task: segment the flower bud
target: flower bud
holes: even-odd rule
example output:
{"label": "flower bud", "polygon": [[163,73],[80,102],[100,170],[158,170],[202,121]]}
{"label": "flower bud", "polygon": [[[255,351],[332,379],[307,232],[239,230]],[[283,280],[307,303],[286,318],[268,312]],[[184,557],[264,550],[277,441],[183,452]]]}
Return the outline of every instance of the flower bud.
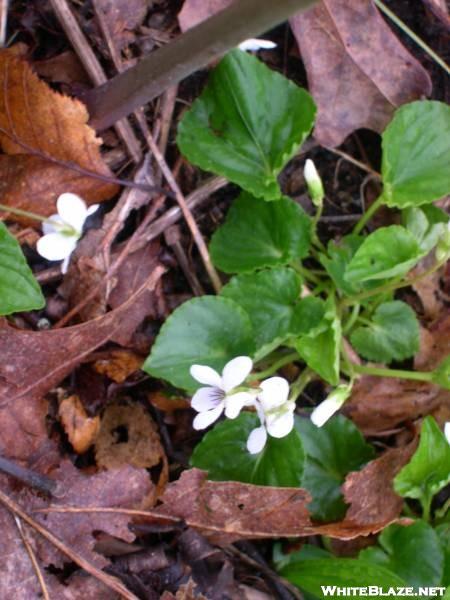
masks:
{"label": "flower bud", "polygon": [[351,393],[352,387],[352,383],[348,384],[343,384],[334,389],[322,403],[315,408],[311,414],[311,421],[318,427],[322,426],[339,410]]}
{"label": "flower bud", "polygon": [[316,207],[320,207],[322,204],[324,196],[324,190],[321,178],[320,177],[312,160],[308,158],[305,163],[304,170],[304,175],[305,179],[308,189],[309,194],[313,203]]}

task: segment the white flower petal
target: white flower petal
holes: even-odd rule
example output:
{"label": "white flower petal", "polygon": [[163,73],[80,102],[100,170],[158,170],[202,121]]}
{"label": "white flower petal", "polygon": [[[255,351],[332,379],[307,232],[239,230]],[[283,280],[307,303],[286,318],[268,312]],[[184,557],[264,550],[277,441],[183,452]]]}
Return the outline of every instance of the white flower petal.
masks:
{"label": "white flower petal", "polygon": [[287,400],[289,392],[289,384],[286,379],[279,377],[273,377],[261,382],[260,386],[262,390],[258,396],[265,412],[276,408],[284,404]]}
{"label": "white flower petal", "polygon": [[325,400],[315,408],[311,414],[311,421],[318,427],[322,426],[339,410],[343,403],[335,400],[335,398],[328,398]]}
{"label": "white flower petal", "polygon": [[261,49],[273,49],[278,45],[269,40],[260,39],[256,39],[252,38],[253,39],[248,39],[244,41],[238,46],[240,50],[247,51],[257,51]]}
{"label": "white flower petal", "polygon": [[38,240],[36,248],[39,254],[48,260],[62,260],[69,256],[75,248],[77,243],[77,238],[70,236],[66,236],[59,233],[50,233],[43,236]]}
{"label": "white flower petal", "polygon": [[222,379],[216,371],[210,367],[203,365],[192,365],[190,369],[190,373],[193,378],[200,383],[216,387],[222,389]]}
{"label": "white flower petal", "polygon": [[86,217],[89,216],[90,216],[95,213],[98,209],[100,205],[98,204],[94,204],[90,206],[87,209]]}
{"label": "white flower petal", "polygon": [[218,405],[224,399],[219,397],[220,391],[215,387],[204,387],[197,390],[192,398],[191,403],[191,407],[198,412],[202,412],[210,410],[218,406]]}
{"label": "white flower petal", "polygon": [[267,433],[265,427],[261,426],[262,427],[255,428],[250,434],[247,440],[247,450],[252,454],[256,454],[262,451],[266,443],[267,439]]}
{"label": "white flower petal", "polygon": [[237,417],[244,406],[249,406],[254,403],[255,397],[251,394],[247,392],[239,392],[225,398],[225,416],[230,419],[233,419]]}
{"label": "white flower petal", "polygon": [[444,426],[444,433],[446,438],[450,445],[450,422],[446,422]]}
{"label": "white flower petal", "polygon": [[268,433],[273,437],[278,438],[284,437],[290,433],[293,428],[294,424],[294,416],[293,412],[286,412],[280,415],[268,415],[266,425]]}
{"label": "white flower petal", "polygon": [[228,362],[225,366],[222,373],[223,389],[227,392],[240,385],[247,377],[251,371],[253,366],[252,360],[246,356],[239,356]]}
{"label": "white flower petal", "polygon": [[199,413],[193,420],[193,428],[197,430],[204,429],[210,425],[220,417],[223,411],[223,403],[211,410]]}
{"label": "white flower petal", "polygon": [[60,216],[63,221],[74,228],[80,235],[87,216],[87,208],[85,203],[78,195],[71,193],[62,193],[57,200],[57,209]]}
{"label": "white flower petal", "polygon": [[58,227],[54,224],[59,224],[63,225],[63,222],[61,218],[58,214],[54,214],[47,218],[49,219],[42,222],[42,230],[44,234],[54,233],[60,231]]}

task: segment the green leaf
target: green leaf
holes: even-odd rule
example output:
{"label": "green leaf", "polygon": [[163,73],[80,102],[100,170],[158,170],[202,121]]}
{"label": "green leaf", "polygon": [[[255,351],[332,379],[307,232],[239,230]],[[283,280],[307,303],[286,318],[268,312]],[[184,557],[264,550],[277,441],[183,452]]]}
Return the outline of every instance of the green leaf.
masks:
{"label": "green leaf", "polygon": [[419,245],[411,233],[401,226],[394,225],[380,228],[368,236],[356,252],[346,269],[345,280],[351,283],[382,279],[402,276],[414,266],[423,255]]}
{"label": "green leaf", "polygon": [[411,207],[404,210],[402,215],[403,223],[406,228],[414,237],[421,248],[422,252],[427,253],[436,245],[439,239],[443,234],[449,219],[448,215],[442,210],[433,205],[426,205],[419,208]]}
{"label": "green leaf", "polygon": [[337,315],[335,306],[331,299],[327,303],[326,312],[319,326],[306,335],[300,337],[295,343],[295,348],[299,354],[310,368],[316,372],[326,381],[332,385],[337,385],[339,382],[340,360],[341,326],[341,322]]}
{"label": "green leaf", "polygon": [[17,241],[9,232],[5,225],[0,222],[0,315],[7,315],[12,313],[40,309],[45,305],[45,300],[43,296],[39,285],[35,279],[28,265],[20,247]]}
{"label": "green leaf", "polygon": [[424,419],[422,426],[419,445],[410,461],[397,475],[394,480],[394,489],[401,496],[419,499],[427,507],[433,496],[446,486],[450,481],[450,445],[433,417],[429,416]]}
{"label": "green leaf", "polygon": [[320,261],[333,281],[337,289],[346,295],[351,296],[356,294],[360,291],[362,286],[356,283],[351,284],[347,282],[344,276],[347,268],[354,255],[364,240],[363,236],[350,234],[344,237],[337,243],[332,240],[328,243],[327,252],[328,256],[323,254],[320,255]]}
{"label": "green leaf", "polygon": [[297,560],[295,558],[280,570],[280,574],[302,590],[313,594],[319,598],[331,597],[332,593],[325,595],[322,591],[322,586],[361,587],[375,586],[386,588],[401,586],[405,586],[405,582],[398,575],[383,567],[362,559],[341,558],[333,559],[326,558],[320,559]]}
{"label": "green leaf", "polygon": [[383,134],[382,139],[383,156],[382,161],[382,174],[384,187],[383,198],[388,206],[400,208],[423,205],[439,199],[450,193],[450,106],[436,101],[417,101],[398,108],[393,119]]}
{"label": "green leaf", "polygon": [[371,547],[360,552],[359,558],[386,567],[404,579],[409,586],[417,587],[424,586],[439,586],[442,580],[444,557],[438,536],[434,529],[427,523],[423,521],[418,521],[407,527],[395,524],[384,529],[379,537],[378,542],[383,549]]}
{"label": "green leaf", "polygon": [[432,382],[446,389],[450,390],[450,355],[444,359],[432,373]]}
{"label": "green leaf", "polygon": [[271,342],[277,338],[284,339],[289,335],[305,333],[318,325],[324,314],[323,302],[319,299],[312,297],[300,299],[301,287],[301,277],[291,268],[274,268],[255,273],[238,275],[232,278],[228,284],[222,289],[221,295],[232,299],[248,313],[252,323],[257,347]]}
{"label": "green leaf", "polygon": [[345,512],[346,508],[341,491],[341,486],[349,472],[358,470],[374,457],[374,451],[371,445],[366,443],[363,436],[354,424],[343,416],[339,415],[329,420],[323,427],[318,428],[308,419],[296,418],[296,428],[300,435],[306,455],[305,469],[302,481],[302,486],[311,493],[313,500],[309,506],[315,520],[332,521],[342,518]]}
{"label": "green leaf", "polygon": [[183,388],[191,392],[195,391],[200,385],[190,376],[189,370],[192,364],[206,365],[220,371],[228,361],[235,357],[242,355],[252,356],[255,350],[252,327],[248,315],[234,302],[226,298],[210,296],[204,296],[186,302],[174,311],[164,324],[143,367],[144,371],[155,377],[165,379],[175,386]]}
{"label": "green leaf", "polygon": [[212,72],[209,83],[179,124],[177,142],[180,149],[189,161],[205,170],[221,175],[256,196],[270,200],[279,199],[281,192],[276,178],[288,160],[296,153],[311,130],[314,120],[316,108],[310,95],[283,76],[271,70],[255,57],[236,49],[229,53]]}
{"label": "green leaf", "polygon": [[230,480],[261,485],[289,487],[299,487],[303,473],[304,459],[304,453],[300,436],[294,428],[290,434],[280,439],[269,436],[266,445],[261,453],[253,455],[249,453],[246,447],[247,439],[253,429],[261,425],[256,414],[244,412],[238,418],[221,422],[206,434],[195,449],[191,459],[192,466],[208,471],[208,477],[213,480],[226,481]]}
{"label": "green leaf", "polygon": [[243,192],[234,203],[228,213],[225,223],[216,231],[211,240],[210,250],[213,263],[226,273],[242,273],[269,266],[285,265],[294,259],[301,259],[308,254],[311,238],[311,221],[301,207],[288,197],[282,197],[277,203],[265,203]]}
{"label": "green leaf", "polygon": [[357,327],[350,336],[351,343],[355,350],[365,358],[376,362],[388,363],[394,360],[402,360],[412,356],[419,350],[419,324],[415,313],[410,306],[401,301],[392,301],[379,305],[372,316],[370,323],[366,326]]}
{"label": "green leaf", "polygon": [[438,536],[444,556],[443,574],[441,583],[445,586],[450,586],[450,523],[445,523],[440,525],[436,528],[436,532]]}

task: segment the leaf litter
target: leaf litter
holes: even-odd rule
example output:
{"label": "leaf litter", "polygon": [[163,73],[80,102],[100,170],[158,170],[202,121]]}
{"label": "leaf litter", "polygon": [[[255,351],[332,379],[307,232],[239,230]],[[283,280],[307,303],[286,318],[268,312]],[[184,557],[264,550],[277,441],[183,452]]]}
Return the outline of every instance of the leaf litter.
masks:
{"label": "leaf litter", "polygon": [[[131,589],[166,598],[207,598],[227,591],[238,595],[232,564],[226,554],[212,545],[226,546],[235,541],[325,535],[345,541],[375,534],[391,523],[406,521],[400,517],[402,501],[393,489],[392,480],[413,453],[415,442],[387,450],[360,470],[348,474],[342,489],[348,509],[342,522],[318,524],[311,519],[308,492],[299,488],[271,488],[233,482],[209,482],[204,471],[184,469],[181,456],[168,444],[167,423],[181,423],[186,415],[186,400],[156,388],[145,394],[151,412],[125,394],[140,384],[133,379],[142,362],[135,333],[145,320],[161,319],[165,311],[160,244],[156,242],[129,254],[105,286],[108,270],[123,248],[123,241],[98,254],[106,230],[88,232],[80,244],[70,272],[59,291],[72,307],[102,284],[97,305],[78,312],[78,324],[47,331],[32,331],[21,321],[1,321],[2,363],[0,370],[0,452],[56,482],[56,490],[50,499],[6,476],[0,476],[1,488],[32,516],[93,565],[116,570]],[[334,146],[359,127],[382,131],[395,107],[430,91],[430,80],[424,69],[401,44],[367,0],[357,7],[337,0],[326,0],[322,6],[290,21],[299,44],[311,88],[320,108],[314,137],[323,145]],[[116,195],[117,187],[99,149],[101,141],[87,124],[88,116],[81,102],[61,95],[39,80],[16,50],[0,51],[0,143],[4,152],[0,159],[0,202],[46,215],[53,213],[56,196],[67,191],[78,193],[89,203],[107,200]],[[429,385],[361,377],[346,411],[366,435],[382,434],[439,409],[449,402],[449,394]],[[98,599],[120,597],[98,580],[79,571],[66,578],[62,574],[70,560],[27,525],[26,534],[39,563],[50,597]],[[0,550],[6,561],[0,591],[1,597],[38,597],[42,590],[10,510],[0,508],[2,535]],[[438,294],[439,281],[434,279],[431,291],[417,289],[429,322],[415,368],[432,369],[448,348],[446,304]],[[146,8],[140,0],[115,6],[103,0],[98,3],[121,51],[140,38],[139,27],[145,22]],[[99,399],[101,409],[92,414],[77,395],[69,393],[84,362],[91,362],[95,371],[126,392],[118,402],[106,396]],[[183,31],[230,3],[224,0],[198,1],[186,0],[178,19]],[[146,545],[144,535],[169,535],[171,550],[166,542]],[[355,34],[355,19],[370,31],[370,42]],[[68,438],[61,455],[61,435],[48,427],[52,419]],[[146,206],[148,197],[131,202],[127,215]],[[380,69],[382,55],[388,55],[392,70]],[[61,396],[56,408],[52,398],[56,385]],[[182,445],[189,445],[190,432],[181,433]],[[156,486],[147,471],[156,469]],[[209,572],[199,566],[207,559]],[[169,459],[172,473],[167,486]],[[9,216],[23,225],[29,222]],[[174,559],[173,546],[180,548]]]}

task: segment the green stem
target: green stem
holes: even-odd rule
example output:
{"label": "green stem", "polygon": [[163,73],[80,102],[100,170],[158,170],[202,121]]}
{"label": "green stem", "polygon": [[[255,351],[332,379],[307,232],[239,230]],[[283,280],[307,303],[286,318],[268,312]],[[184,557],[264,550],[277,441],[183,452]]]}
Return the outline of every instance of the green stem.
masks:
{"label": "green stem", "polygon": [[428,495],[426,495],[420,499],[423,510],[423,512],[422,517],[424,521],[429,522],[430,522],[431,512],[431,505],[432,499],[433,498]]}
{"label": "green stem", "polygon": [[348,319],[343,326],[343,334],[345,335],[349,331],[350,331],[353,326],[358,318],[359,314],[361,308],[359,303],[356,303],[353,307],[350,315]]}
{"label": "green stem", "polygon": [[358,365],[353,363],[352,367],[355,373],[384,377],[399,378],[412,380],[429,382],[432,381],[433,376],[433,372],[420,372],[403,370],[384,368],[375,367],[364,365]]}
{"label": "green stem", "polygon": [[300,263],[294,261],[290,263],[290,266],[300,274],[306,281],[310,281],[315,284],[317,285],[321,283],[320,279],[309,270],[301,265]]}
{"label": "green stem", "polygon": [[300,375],[292,385],[291,384],[290,390],[289,401],[296,401],[310,381],[313,378],[314,374],[312,370],[307,367]]}
{"label": "green stem", "polygon": [[379,196],[371,205],[365,212],[359,221],[356,225],[352,233],[355,235],[359,234],[367,223],[381,206],[383,203],[383,197]]}
{"label": "green stem", "polygon": [[265,370],[252,374],[247,380],[252,381],[259,380],[272,375],[278,371],[282,367],[300,358],[297,352],[293,352],[288,354],[287,354],[282,357]]}
{"label": "green stem", "polygon": [[440,56],[436,54],[432,48],[431,48],[400,19],[380,0],[375,0],[375,3],[381,11],[407,35],[425,52],[450,76],[450,68]]}
{"label": "green stem", "polygon": [[45,221],[50,222],[48,218],[38,214],[20,209],[9,206],[0,203],[0,210],[21,216],[27,217],[27,218],[43,222]]}
{"label": "green stem", "polygon": [[367,291],[343,300],[342,306],[347,306],[352,305],[356,302],[360,302],[370,297],[403,288],[411,286],[432,274],[443,266],[447,261],[447,256],[445,259],[436,262],[433,266],[414,277],[400,282],[392,282]]}

